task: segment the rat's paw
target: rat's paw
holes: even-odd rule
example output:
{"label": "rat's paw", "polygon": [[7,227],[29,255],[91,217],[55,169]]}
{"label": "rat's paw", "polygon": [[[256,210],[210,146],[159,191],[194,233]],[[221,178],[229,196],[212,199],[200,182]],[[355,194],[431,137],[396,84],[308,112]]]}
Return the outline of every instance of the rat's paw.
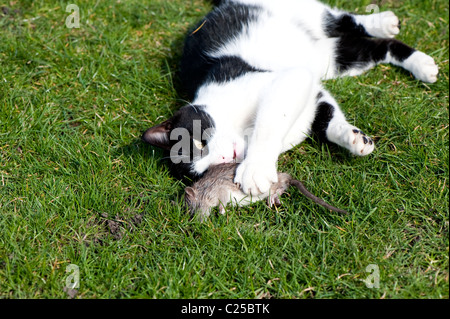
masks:
{"label": "rat's paw", "polygon": [[257,196],[257,195],[269,192],[270,188],[272,184],[277,182],[278,180],[277,172],[276,168],[276,164],[262,162],[260,161],[257,162],[253,161],[244,160],[237,168],[235,177],[234,182],[240,185],[243,192],[249,195]]}
{"label": "rat's paw", "polygon": [[438,67],[432,57],[424,53],[419,51],[415,51],[409,58],[405,60],[404,64],[406,69],[410,70],[416,78],[424,82],[432,83],[436,82],[439,71]]}
{"label": "rat's paw", "polygon": [[348,132],[347,136],[348,144],[348,148],[352,154],[359,156],[365,156],[373,152],[375,146],[373,140],[360,130],[355,127]]}
{"label": "rat's paw", "polygon": [[277,206],[276,207],[283,205],[282,204],[280,197],[280,194],[276,193],[272,194],[270,194],[267,199],[267,203],[269,207]]}
{"label": "rat's paw", "polygon": [[380,13],[380,24],[382,35],[383,37],[392,38],[393,38],[400,33],[400,22],[397,16],[391,11],[388,11]]}

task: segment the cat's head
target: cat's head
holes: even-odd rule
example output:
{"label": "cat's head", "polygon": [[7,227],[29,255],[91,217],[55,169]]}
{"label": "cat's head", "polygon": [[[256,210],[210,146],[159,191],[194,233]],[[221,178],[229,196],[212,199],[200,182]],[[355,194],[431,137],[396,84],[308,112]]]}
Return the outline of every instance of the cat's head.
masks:
{"label": "cat's head", "polygon": [[171,118],[145,131],[142,137],[143,140],[151,145],[161,148],[169,152],[172,171],[178,177],[184,176],[195,179],[199,177],[207,170],[210,165],[215,164],[234,162],[238,162],[243,159],[245,150],[245,141],[237,134],[232,132],[226,127],[221,127],[220,120],[216,121],[205,111],[205,107],[194,105],[187,105],[178,110]]}

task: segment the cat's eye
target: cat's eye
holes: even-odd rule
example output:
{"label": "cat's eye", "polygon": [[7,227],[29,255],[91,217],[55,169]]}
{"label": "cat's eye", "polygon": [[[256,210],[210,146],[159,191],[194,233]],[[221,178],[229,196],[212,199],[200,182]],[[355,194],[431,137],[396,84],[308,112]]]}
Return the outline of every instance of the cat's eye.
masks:
{"label": "cat's eye", "polygon": [[201,141],[194,139],[193,138],[193,142],[196,148],[200,150],[202,150],[205,146]]}

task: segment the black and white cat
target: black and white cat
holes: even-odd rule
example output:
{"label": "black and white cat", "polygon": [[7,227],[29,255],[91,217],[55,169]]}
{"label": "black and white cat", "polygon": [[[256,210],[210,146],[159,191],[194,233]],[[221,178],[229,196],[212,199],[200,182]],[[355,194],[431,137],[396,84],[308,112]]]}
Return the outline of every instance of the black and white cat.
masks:
{"label": "black and white cat", "polygon": [[356,127],[348,123],[337,103],[321,84],[321,80],[358,75],[380,63],[389,63],[408,69],[417,79],[432,83],[437,81],[438,67],[430,56],[414,49],[393,38],[400,32],[399,20],[394,13],[389,11],[368,15],[355,15],[332,8],[315,0],[222,0],[194,29],[186,39],[181,65],[181,79],[192,102],[178,110],[172,118],[147,130],[143,136],[143,140],[153,145],[170,151],[172,165],[178,175],[194,178],[201,176],[212,164],[236,161],[240,163],[236,172],[235,182],[240,184],[245,193],[254,195],[268,191],[271,184],[277,181],[277,160],[280,154],[299,144],[312,134],[346,148],[354,155],[363,156],[370,154],[374,149],[374,142]]}

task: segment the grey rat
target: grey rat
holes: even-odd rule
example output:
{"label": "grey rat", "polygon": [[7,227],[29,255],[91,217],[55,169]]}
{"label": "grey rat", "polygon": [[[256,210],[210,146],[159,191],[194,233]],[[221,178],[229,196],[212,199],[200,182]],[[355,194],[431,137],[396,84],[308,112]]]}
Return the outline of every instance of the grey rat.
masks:
{"label": "grey rat", "polygon": [[340,213],[347,213],[346,211],[330,205],[307,190],[303,184],[286,173],[278,172],[278,182],[273,184],[268,192],[257,196],[251,196],[247,195],[233,182],[237,165],[236,163],[228,163],[211,166],[201,178],[191,186],[185,189],[185,202],[192,216],[196,214],[199,220],[203,221],[209,216],[212,209],[218,206],[221,214],[225,214],[225,208],[228,203],[239,206],[244,206],[249,204],[266,198],[269,206],[281,204],[280,197],[291,185],[297,187],[301,193],[312,200],[316,203],[330,210]]}

